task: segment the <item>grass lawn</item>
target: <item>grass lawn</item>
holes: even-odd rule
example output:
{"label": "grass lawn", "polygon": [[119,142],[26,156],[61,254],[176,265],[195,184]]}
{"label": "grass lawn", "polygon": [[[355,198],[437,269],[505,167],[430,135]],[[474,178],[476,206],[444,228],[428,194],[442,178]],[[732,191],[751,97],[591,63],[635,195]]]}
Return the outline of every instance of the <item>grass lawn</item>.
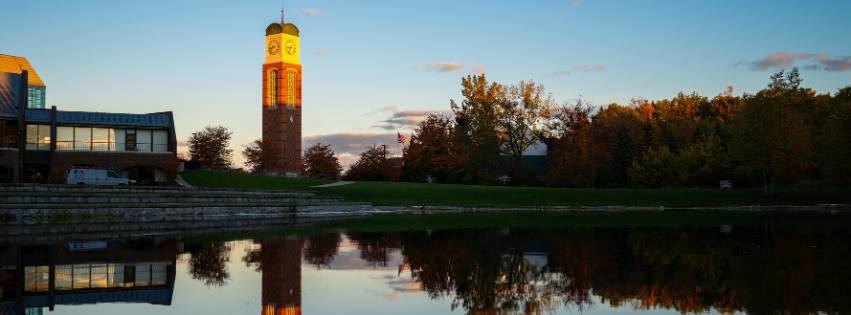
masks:
{"label": "grass lawn", "polygon": [[401,206],[415,206],[419,205],[483,207],[492,206],[587,206],[618,205],[667,206],[717,206],[783,204],[806,204],[851,203],[851,187],[837,188],[785,188],[777,190],[777,196],[770,198],[763,197],[761,189],[735,189],[729,190],[681,188],[646,189],[606,189],[515,187],[380,182],[360,182],[349,185],[326,188],[312,188],[330,181],[307,179],[295,179],[206,171],[186,171],[182,175],[190,184],[201,187],[273,189],[311,191],[326,195],[341,196],[350,201],[370,202],[376,205]]}

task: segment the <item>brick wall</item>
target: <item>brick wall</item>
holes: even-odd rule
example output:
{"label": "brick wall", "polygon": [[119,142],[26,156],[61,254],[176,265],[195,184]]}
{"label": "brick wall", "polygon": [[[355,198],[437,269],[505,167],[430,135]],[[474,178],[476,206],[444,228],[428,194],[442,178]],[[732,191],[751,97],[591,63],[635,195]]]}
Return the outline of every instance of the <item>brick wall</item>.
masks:
{"label": "brick wall", "polygon": [[70,167],[77,165],[94,166],[117,171],[123,171],[129,168],[138,167],[146,167],[159,169],[165,172],[171,181],[177,174],[177,170],[179,163],[174,153],[127,153],[105,152],[54,152],[51,161],[51,174],[54,182],[63,182],[65,178],[65,174]]}

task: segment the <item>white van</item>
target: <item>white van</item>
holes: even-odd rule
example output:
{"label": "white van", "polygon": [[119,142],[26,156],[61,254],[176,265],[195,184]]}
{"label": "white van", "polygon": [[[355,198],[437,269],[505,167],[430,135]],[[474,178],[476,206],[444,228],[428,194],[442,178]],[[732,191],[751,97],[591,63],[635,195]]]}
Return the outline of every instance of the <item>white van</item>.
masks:
{"label": "white van", "polygon": [[87,185],[128,185],[130,182],[128,178],[124,177],[113,171],[104,169],[82,168],[74,168],[72,167],[66,175],[66,184]]}

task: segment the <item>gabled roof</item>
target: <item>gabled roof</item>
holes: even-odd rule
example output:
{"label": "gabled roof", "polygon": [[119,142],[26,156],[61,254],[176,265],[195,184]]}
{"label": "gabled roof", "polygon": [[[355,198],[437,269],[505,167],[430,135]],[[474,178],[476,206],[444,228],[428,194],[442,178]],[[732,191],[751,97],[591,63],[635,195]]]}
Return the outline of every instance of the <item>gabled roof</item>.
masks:
{"label": "gabled roof", "polygon": [[45,87],[44,83],[26,58],[22,57],[0,54],[0,72],[3,72],[19,74],[24,70],[28,71],[28,85],[33,86]]}

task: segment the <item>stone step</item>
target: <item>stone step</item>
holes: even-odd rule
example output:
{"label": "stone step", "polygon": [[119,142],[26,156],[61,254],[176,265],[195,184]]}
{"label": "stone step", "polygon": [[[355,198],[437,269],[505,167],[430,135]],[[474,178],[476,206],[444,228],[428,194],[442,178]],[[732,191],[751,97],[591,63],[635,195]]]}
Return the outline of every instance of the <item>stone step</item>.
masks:
{"label": "stone step", "polygon": [[140,194],[177,195],[226,195],[249,196],[315,196],[315,193],[302,191],[262,190],[220,189],[204,189],[170,188],[166,189],[149,187],[79,187],[75,186],[59,187],[23,186],[4,187],[0,185],[0,195],[31,194]]}
{"label": "stone step", "polygon": [[144,194],[118,195],[100,194],[96,195],[88,194],[73,195],[57,194],[20,194],[18,195],[0,195],[0,205],[9,204],[41,204],[114,203],[128,204],[133,203],[259,203],[283,203],[288,204],[310,202],[340,202],[343,198],[323,196],[219,196],[209,195],[205,196],[185,195],[156,195]]}
{"label": "stone step", "polygon": [[127,203],[105,202],[89,203],[91,202],[79,203],[12,203],[0,204],[0,209],[96,209],[121,208],[176,208],[199,207],[207,207],[212,206],[241,208],[264,207],[276,207],[285,208],[299,206],[329,206],[350,203],[334,200],[310,199],[303,200],[288,201],[258,202],[254,201],[248,202],[217,202],[213,203],[203,202],[161,202]]}

